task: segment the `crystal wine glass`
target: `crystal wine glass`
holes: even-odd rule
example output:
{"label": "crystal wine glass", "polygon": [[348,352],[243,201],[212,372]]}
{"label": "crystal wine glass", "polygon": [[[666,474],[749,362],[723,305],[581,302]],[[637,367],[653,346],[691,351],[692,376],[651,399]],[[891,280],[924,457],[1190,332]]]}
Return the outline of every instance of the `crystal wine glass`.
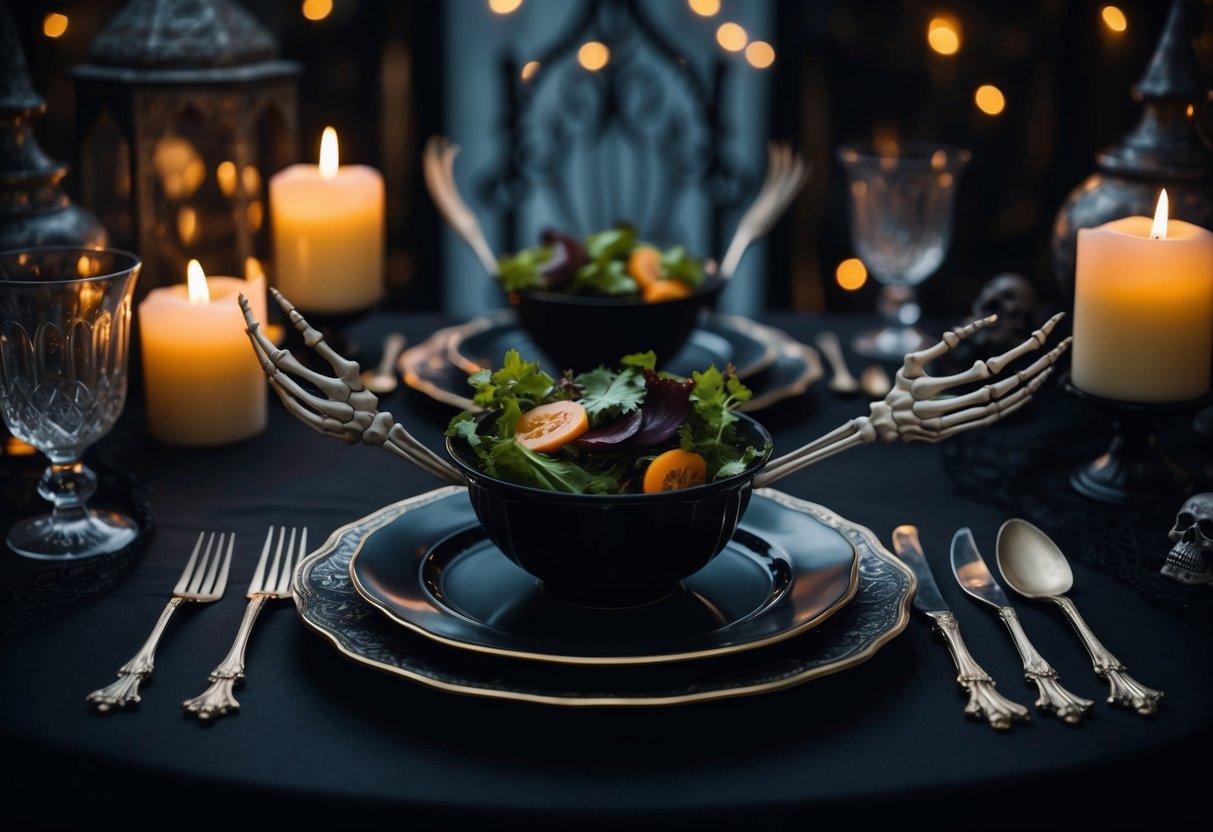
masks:
{"label": "crystal wine glass", "polygon": [[959,176],[972,156],[968,150],[948,145],[914,142],[887,146],[856,144],[840,146],[837,155],[848,177],[851,236],[858,256],[882,286],[878,308],[886,323],[881,329],[859,334],[851,345],[858,354],[881,360],[900,361],[906,353],[921,349],[934,341],[915,326],[922,314],[914,289],[938,270],[950,248],[952,232],[954,199]]}
{"label": "crystal wine glass", "polygon": [[90,509],[87,504],[96,487],[96,475],[81,462],[85,449],[108,432],[125,406],[132,295],[142,264],[138,256],[122,251],[66,247],[49,247],[0,252],[0,409],[10,433],[44,453],[50,461],[37,488],[52,505],[51,513],[16,522],[7,533],[8,546],[19,555],[46,560],[76,560],[114,552],[131,542],[139,531],[136,521],[117,513]]}

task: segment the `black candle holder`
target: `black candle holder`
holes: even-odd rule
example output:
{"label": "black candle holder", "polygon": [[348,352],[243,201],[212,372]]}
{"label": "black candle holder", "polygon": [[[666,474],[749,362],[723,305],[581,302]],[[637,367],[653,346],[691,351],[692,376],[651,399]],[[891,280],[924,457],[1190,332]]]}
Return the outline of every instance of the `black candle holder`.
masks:
{"label": "black candle holder", "polygon": [[1111,422],[1114,436],[1106,451],[1095,459],[1076,468],[1070,476],[1070,484],[1080,494],[1103,503],[1127,507],[1151,505],[1172,500],[1187,493],[1192,481],[1186,470],[1167,457],[1158,439],[1159,428],[1166,419],[1175,415],[1195,411],[1204,398],[1178,402],[1143,403],[1121,401],[1096,395],[1077,387],[1066,372],[1061,381],[1064,390],[1090,406]]}

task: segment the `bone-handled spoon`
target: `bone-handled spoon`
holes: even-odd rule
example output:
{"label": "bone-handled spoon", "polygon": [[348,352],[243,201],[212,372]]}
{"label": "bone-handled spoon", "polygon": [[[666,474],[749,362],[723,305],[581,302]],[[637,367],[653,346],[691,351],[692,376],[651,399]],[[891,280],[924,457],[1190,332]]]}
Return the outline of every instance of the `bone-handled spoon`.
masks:
{"label": "bone-handled spoon", "polygon": [[822,331],[816,337],[816,343],[821,349],[831,367],[832,377],[828,384],[828,388],[834,392],[842,394],[853,394],[861,391],[861,384],[847,367],[838,338],[832,331]]}
{"label": "bone-handled spoon", "polygon": [[373,370],[364,371],[361,375],[361,380],[365,388],[376,395],[386,395],[394,391],[398,385],[397,374],[395,366],[396,361],[407,342],[405,336],[400,333],[394,332],[385,337],[383,345],[383,354],[379,365]]}
{"label": "bone-handled spoon", "polygon": [[1097,638],[1080,615],[1073,601],[1066,596],[1073,584],[1073,573],[1061,549],[1041,530],[1023,519],[1013,518],[1003,523],[997,535],[996,556],[1000,572],[1010,587],[1024,597],[1049,601],[1057,605],[1066,616],[1090,655],[1096,674],[1109,683],[1108,703],[1133,710],[1142,715],[1154,714],[1164,693],[1145,686],[1128,675],[1127,669]]}

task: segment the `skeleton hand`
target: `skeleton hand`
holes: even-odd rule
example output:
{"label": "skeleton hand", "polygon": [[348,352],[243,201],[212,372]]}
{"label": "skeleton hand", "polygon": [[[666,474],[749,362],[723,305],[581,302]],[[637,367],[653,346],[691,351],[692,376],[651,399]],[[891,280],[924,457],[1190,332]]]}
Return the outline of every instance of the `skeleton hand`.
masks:
{"label": "skeleton hand", "polygon": [[[277,348],[262,332],[244,295],[239,297],[251,343],[271,386],[294,416],[318,432],[341,439],[352,444],[360,441],[385,449],[410,462],[444,482],[462,485],[467,482],[459,471],[425,446],[394,421],[391,414],[378,411],[378,398],[362,385],[358,364],[343,357],[328,345],[319,331],[311,327],[299,312],[274,288],[270,292],[303,337],[304,343],[322,357],[336,373],[336,377],[325,376],[304,366],[288,351]],[[323,396],[312,393],[302,387],[292,376],[302,379],[315,387]]]}
{"label": "skeleton hand", "polygon": [[1025,368],[999,381],[992,381],[968,393],[951,396],[949,390],[995,377],[1013,362],[1042,347],[1064,313],[1058,313],[1017,346],[993,358],[976,361],[969,370],[936,378],[926,374],[925,365],[953,350],[967,337],[996,321],[994,315],[947,332],[935,346],[908,354],[896,375],[894,387],[884,399],[871,404],[869,416],[853,419],[830,433],[770,462],[753,480],[754,487],[764,487],[843,450],[878,440],[884,442],[921,440],[936,442],[963,431],[990,425],[1027,404],[1051,372],[1054,364],[1072,342],[1069,337]]}

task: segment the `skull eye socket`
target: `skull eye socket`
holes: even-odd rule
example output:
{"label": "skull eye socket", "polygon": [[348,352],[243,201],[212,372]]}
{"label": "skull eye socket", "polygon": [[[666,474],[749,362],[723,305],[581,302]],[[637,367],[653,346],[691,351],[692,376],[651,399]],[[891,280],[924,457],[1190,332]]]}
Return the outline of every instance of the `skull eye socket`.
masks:
{"label": "skull eye socket", "polygon": [[1213,520],[1200,520],[1197,525],[1200,533],[1205,539],[1213,539]]}
{"label": "skull eye socket", "polygon": [[1186,530],[1196,523],[1196,519],[1194,515],[1185,511],[1179,513],[1177,516],[1175,525],[1176,529],[1182,531]]}

